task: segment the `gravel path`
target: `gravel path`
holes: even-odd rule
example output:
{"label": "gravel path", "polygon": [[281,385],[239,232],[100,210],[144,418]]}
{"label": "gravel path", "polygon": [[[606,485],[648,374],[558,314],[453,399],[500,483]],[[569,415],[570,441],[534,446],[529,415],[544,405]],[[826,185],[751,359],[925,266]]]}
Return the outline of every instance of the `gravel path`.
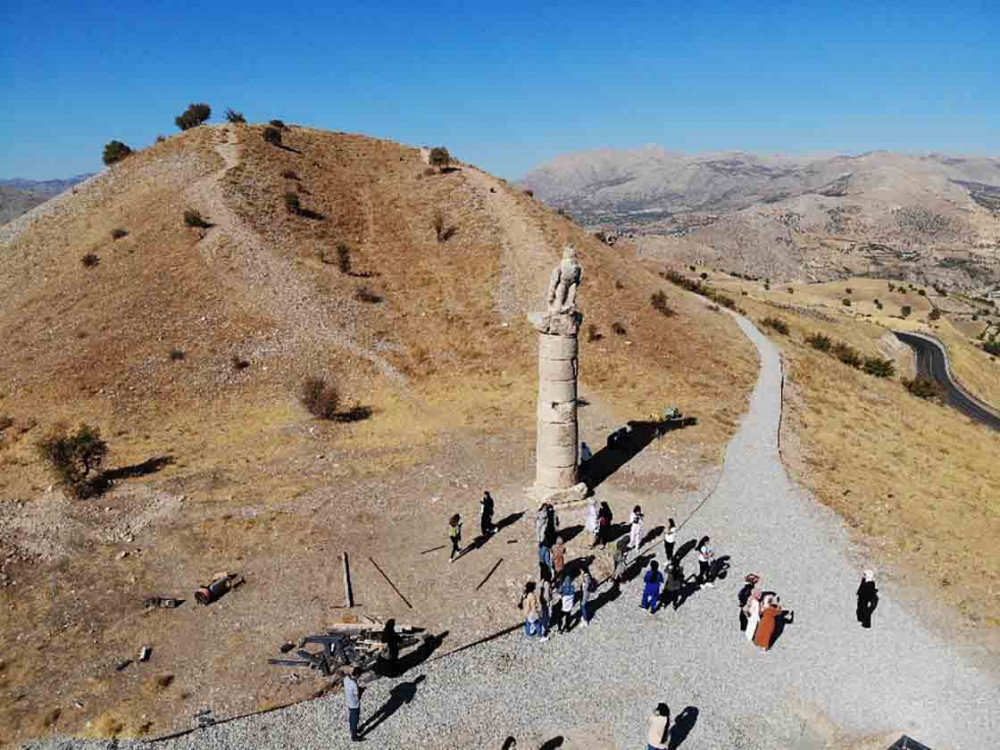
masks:
{"label": "gravel path", "polygon": [[[819,506],[787,476],[777,452],[781,367],[777,349],[746,320],[738,322],[760,351],[762,367],[748,413],[727,451],[724,470],[713,492],[676,500],[681,542],[709,533],[718,555],[732,555],[733,574],[715,588],[695,593],[680,609],[651,616],[639,611],[640,582],[625,584],[620,597],[600,608],[592,626],[543,643],[527,640],[519,631],[452,655],[436,656],[398,680],[375,681],[364,696],[363,716],[369,716],[392,695],[411,698],[368,734],[369,745],[384,748],[499,748],[506,735],[516,736],[519,748],[532,748],[561,735],[567,748],[645,747],[645,720],[656,702],[668,701],[675,717],[687,708],[687,717],[696,717],[686,737],[676,736],[681,748],[766,748],[804,750],[826,747],[886,747],[903,732],[935,749],[992,747],[1000,730],[1000,684],[985,668],[984,657],[927,630],[912,612],[895,602],[892,582],[880,581],[882,599],[871,631],[862,630],[854,619],[854,595],[862,566],[839,519]],[[228,748],[349,748],[343,699],[337,694],[312,702],[214,727],[157,745],[174,750]],[[777,590],[796,618],[769,655],[754,649],[739,632],[736,596],[744,572],[761,572],[766,589]],[[685,560],[689,572],[697,567],[690,553]],[[518,613],[511,603],[511,624]]]}

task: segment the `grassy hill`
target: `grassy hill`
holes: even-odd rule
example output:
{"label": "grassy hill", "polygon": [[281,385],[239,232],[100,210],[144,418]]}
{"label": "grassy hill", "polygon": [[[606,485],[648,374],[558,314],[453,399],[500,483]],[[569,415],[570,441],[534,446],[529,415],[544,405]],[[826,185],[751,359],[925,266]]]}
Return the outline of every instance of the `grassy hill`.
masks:
{"label": "grassy hill", "polygon": [[[265,663],[278,643],[321,628],[342,600],[338,554],[345,549],[384,561],[403,589],[422,588],[421,625],[450,630],[452,641],[473,640],[510,615],[506,597],[483,598],[473,614],[452,595],[460,567],[422,583],[408,555],[438,543],[450,512],[474,514],[481,487],[495,487],[500,509],[524,509],[523,489],[533,478],[536,337],[524,314],[538,307],[563,243],[576,243],[586,273],[580,298],[585,321],[581,358],[584,438],[598,446],[609,430],[677,403],[700,423],[649,449],[665,467],[655,485],[666,494],[697,487],[734,430],[756,375],[755,353],[731,319],[669,286],[627,252],[610,248],[504,181],[462,163],[442,173],[427,167],[416,148],[360,136],[290,127],[280,147],[264,142],[261,126],[199,127],[140,151],[62,199],[58,209],[20,228],[0,246],[0,338],[9,344],[0,363],[0,597],[0,742],[54,731],[111,735],[154,733],[187,726],[191,712],[211,699],[218,713],[238,713],[313,694],[316,685],[296,685]],[[72,501],[54,482],[34,445],[55,426],[97,425],[110,445],[111,488],[99,498]],[[246,586],[209,608],[195,608],[189,594],[218,570],[238,570],[248,576]],[[316,420],[300,402],[306,378],[322,378],[342,394],[337,420]],[[355,571],[366,612],[391,616],[401,605],[371,570]],[[188,598],[180,610],[143,611],[141,601],[152,594]],[[114,664],[152,643],[154,661],[115,672]],[[640,481],[626,467],[608,484],[626,495]],[[654,291],[667,292],[669,318],[649,304]],[[532,573],[529,556],[506,574],[514,580]],[[199,211],[205,226],[188,226],[185,211]],[[299,211],[285,207],[288,193],[298,196]]]}

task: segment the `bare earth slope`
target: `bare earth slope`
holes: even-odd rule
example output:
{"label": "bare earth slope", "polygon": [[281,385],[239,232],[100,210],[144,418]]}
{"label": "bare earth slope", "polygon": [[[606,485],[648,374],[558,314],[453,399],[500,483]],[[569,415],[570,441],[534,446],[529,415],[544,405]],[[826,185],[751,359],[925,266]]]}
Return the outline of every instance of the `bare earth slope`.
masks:
{"label": "bare earth slope", "polygon": [[856,156],[814,157],[759,156],[738,152],[690,156],[649,148],[637,151],[600,151],[566,155],[527,175],[521,182],[550,204],[566,209],[587,226],[643,231],[645,251],[667,259],[708,265],[774,280],[826,280],[852,274],[902,278],[983,292],[1000,281],[1000,160],[982,157],[914,156],[876,151]]}
{"label": "bare earth slope", "polygon": [[[523,314],[535,306],[564,241],[577,243],[586,274],[581,298],[587,331],[581,346],[584,436],[597,449],[611,430],[679,403],[699,424],[652,446],[603,486],[621,512],[637,491],[687,492],[717,466],[749,395],[757,356],[732,321],[691,296],[675,294],[661,279],[516,189],[471,167],[429,173],[416,149],[360,136],[289,128],[282,149],[265,143],[257,126],[200,127],[144,150],[0,230],[0,341],[0,600],[0,744],[54,731],[111,735],[160,733],[189,726],[191,713],[206,704],[224,717],[313,695],[318,686],[265,664],[279,642],[322,629],[343,601],[339,555],[345,549],[359,560],[355,581],[365,613],[411,617],[457,646],[489,633],[509,611],[510,589],[536,566],[530,556],[509,556],[503,574],[472,610],[453,591],[474,589],[494,561],[492,548],[429,579],[401,551],[439,547],[446,517],[459,510],[472,526],[482,488],[494,488],[500,514],[516,512],[533,474],[536,337]],[[74,502],[61,491],[35,453],[35,443],[57,423],[97,425],[110,445],[111,490],[96,499]],[[343,421],[316,421],[299,402],[304,379],[314,375],[338,385]],[[210,608],[194,608],[190,593],[220,569],[243,572],[248,584]],[[367,559],[376,558],[420,609],[409,613]],[[178,610],[142,611],[142,600],[155,594],[187,598]],[[152,662],[117,672],[113,667],[148,643],[155,648]],[[666,319],[648,303],[655,290],[665,291],[676,314]],[[185,210],[200,211],[208,228],[185,226]],[[439,242],[433,226],[438,213],[454,234]],[[298,194],[303,212],[285,210],[287,192]],[[350,268],[339,266],[338,245],[348,249]]]}

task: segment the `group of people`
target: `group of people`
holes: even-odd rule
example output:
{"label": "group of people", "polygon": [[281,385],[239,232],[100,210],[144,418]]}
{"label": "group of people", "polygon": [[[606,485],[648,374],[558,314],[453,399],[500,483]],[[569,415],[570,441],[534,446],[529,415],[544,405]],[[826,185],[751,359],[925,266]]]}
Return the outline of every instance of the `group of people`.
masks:
{"label": "group of people", "polygon": [[740,626],[748,642],[753,643],[765,653],[769,652],[782,627],[786,624],[791,624],[794,618],[794,612],[783,608],[780,598],[773,592],[763,592],[760,582],[762,578],[756,574],[750,574],[745,577],[745,584],[739,593],[740,609]]}
{"label": "group of people", "polygon": [[[489,491],[484,491],[483,497],[480,501],[481,510],[480,517],[480,529],[483,537],[489,537],[496,533],[498,529],[493,520],[495,509],[495,503]],[[456,513],[449,518],[448,533],[451,546],[450,559],[451,563],[462,554],[461,543],[463,522],[460,514]]]}

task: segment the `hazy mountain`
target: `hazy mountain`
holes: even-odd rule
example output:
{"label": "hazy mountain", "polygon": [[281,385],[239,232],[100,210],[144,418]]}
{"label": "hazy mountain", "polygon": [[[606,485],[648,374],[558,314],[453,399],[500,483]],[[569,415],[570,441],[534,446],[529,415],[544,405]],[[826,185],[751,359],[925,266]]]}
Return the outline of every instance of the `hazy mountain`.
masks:
{"label": "hazy mountain", "polygon": [[541,199],[567,211],[589,228],[610,227],[620,230],[640,230],[649,240],[645,250],[680,260],[696,260],[759,276],[824,279],[851,273],[904,276],[976,289],[1000,280],[1000,159],[983,157],[917,156],[878,151],[854,156],[795,157],[734,152],[686,155],[649,147],[630,151],[602,150],[564,155],[528,174],[520,183]]}
{"label": "hazy mountain", "polygon": [[59,179],[40,181],[18,178],[0,179],[0,224],[5,223],[17,217],[77,184],[90,177],[93,173],[87,173],[63,179]]}

